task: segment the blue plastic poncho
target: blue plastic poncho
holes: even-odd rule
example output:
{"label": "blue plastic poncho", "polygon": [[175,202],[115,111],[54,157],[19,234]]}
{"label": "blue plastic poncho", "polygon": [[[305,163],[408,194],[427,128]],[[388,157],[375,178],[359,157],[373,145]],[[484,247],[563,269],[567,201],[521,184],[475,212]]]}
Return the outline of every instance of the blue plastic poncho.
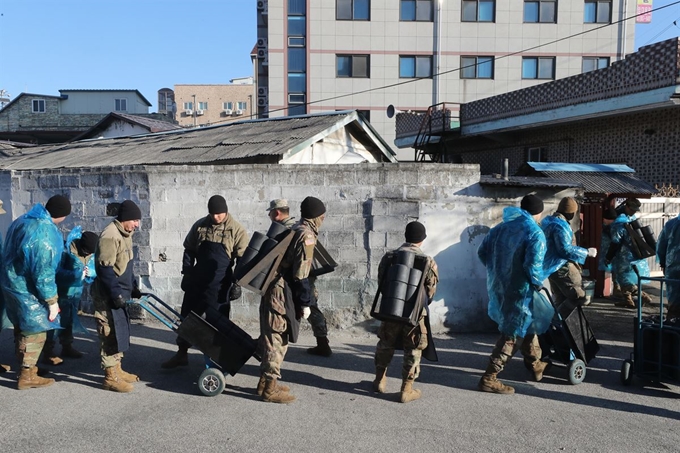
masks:
{"label": "blue plastic poncho", "polygon": [[516,207],[506,207],[503,212],[503,222],[490,230],[478,250],[478,255],[487,270],[487,288],[489,296],[488,314],[491,319],[498,323],[500,332],[506,336],[524,337],[533,321],[532,308],[534,291],[532,285],[541,286],[544,279],[543,268],[543,261],[546,249],[545,235],[541,229],[528,212]]}
{"label": "blue plastic poncho", "polygon": [[602,227],[600,249],[598,255],[598,270],[612,273],[612,268],[611,263],[607,264],[606,261],[606,256],[608,251],[611,244],[611,225],[603,225]]}
{"label": "blue plastic poncho", "polygon": [[611,226],[610,235],[612,244],[621,244],[620,249],[612,260],[612,272],[616,274],[616,281],[623,287],[638,285],[638,280],[637,276],[633,270],[632,265],[636,265],[641,276],[648,277],[650,274],[649,266],[646,259],[636,259],[633,254],[632,249],[632,239],[624,226],[636,219],[636,216],[628,216],[624,213],[619,215],[614,221]]}
{"label": "blue plastic poncho", "polygon": [[[0,291],[0,331],[4,330],[3,329],[11,327],[11,323],[8,318],[6,312],[5,306],[4,295],[2,291]],[[2,255],[2,238],[0,234],[0,258]],[[0,259],[0,266],[2,266],[2,262]],[[0,270],[0,276],[2,273]]]}
{"label": "blue plastic poncho", "polygon": [[[92,283],[96,275],[94,259],[94,254],[90,254],[85,265],[74,251],[72,246],[74,241],[82,237],[82,226],[77,226],[69,233],[58,270],[57,269],[56,280],[58,290],[61,321],[62,327],[72,326],[74,332],[87,333],[87,331],[82,325],[77,315],[83,291],[84,283]],[[88,275],[85,277],[85,267],[88,267]]]}
{"label": "blue plastic poncho", "polygon": [[[657,260],[662,268],[664,268],[664,274],[667,278],[680,280],[680,219],[676,217],[668,221],[661,232],[657,241]],[[675,304],[680,303],[680,283],[668,281],[666,287],[669,304]]]}
{"label": "blue plastic poncho", "polygon": [[0,280],[5,298],[7,314],[13,325],[26,333],[35,333],[60,328],[59,315],[52,323],[48,319],[48,309],[45,301],[57,297],[57,289],[55,277],[63,249],[63,238],[46,209],[37,203],[29,212],[19,217],[10,225],[5,242]]}
{"label": "blue plastic poncho", "polygon": [[574,234],[568,222],[560,215],[552,215],[541,220],[541,228],[545,234],[547,246],[543,267],[545,276],[549,276],[570,261],[580,264],[584,264],[588,253],[587,249],[573,244],[574,240]]}

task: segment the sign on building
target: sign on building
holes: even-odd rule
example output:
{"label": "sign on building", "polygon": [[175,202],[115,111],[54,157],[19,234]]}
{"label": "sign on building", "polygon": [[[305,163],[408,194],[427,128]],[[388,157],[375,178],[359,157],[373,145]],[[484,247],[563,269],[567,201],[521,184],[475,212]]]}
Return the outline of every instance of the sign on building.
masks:
{"label": "sign on building", "polygon": [[651,23],[652,17],[652,11],[653,7],[652,4],[652,0],[637,0],[636,23]]}

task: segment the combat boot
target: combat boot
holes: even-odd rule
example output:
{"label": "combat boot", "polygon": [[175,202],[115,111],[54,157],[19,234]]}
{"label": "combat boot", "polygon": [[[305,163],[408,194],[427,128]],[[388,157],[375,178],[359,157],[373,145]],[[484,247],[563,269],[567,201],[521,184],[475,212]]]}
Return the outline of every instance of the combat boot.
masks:
{"label": "combat boot", "polygon": [[644,292],[642,292],[642,295],[641,295],[643,307],[646,306],[650,306],[652,302],[652,297],[648,294]]}
{"label": "combat boot", "polygon": [[82,353],[74,348],[71,344],[63,344],[61,350],[61,355],[62,357],[79,359],[78,358],[83,358],[83,353]]}
{"label": "combat boot", "polygon": [[413,380],[409,380],[407,379],[402,382],[400,397],[400,402],[405,403],[413,401],[419,399],[421,396],[421,391],[417,389],[413,389]]}
{"label": "combat boot", "polygon": [[329,341],[327,337],[316,337],[317,346],[306,350],[310,354],[319,356],[328,357],[332,355],[332,351],[329,346]]}
{"label": "combat boot", "polygon": [[376,367],[376,376],[373,382],[373,388],[374,392],[381,393],[385,393],[386,389],[386,373],[387,369],[383,367]]}
{"label": "combat boot", "polygon": [[295,399],[295,397],[289,393],[285,391],[280,390],[277,385],[277,379],[267,380],[264,387],[262,397],[263,401],[268,402],[287,404],[293,402]]}
{"label": "combat boot", "polygon": [[118,362],[115,367],[118,375],[122,380],[126,382],[131,384],[140,380],[138,376],[134,374],[124,371],[120,362]]}
{"label": "combat boot", "polygon": [[41,357],[41,363],[50,365],[57,366],[63,363],[63,360],[54,353],[54,349],[53,345],[48,345],[46,344],[43,349]]}
{"label": "combat boot", "polygon": [[538,382],[542,380],[544,372],[545,372],[551,368],[552,364],[551,362],[537,361],[531,364],[531,370],[533,374],[535,381]]}
{"label": "combat boot", "polygon": [[0,364],[0,373],[4,373],[10,371],[11,368],[10,365],[2,364]]}
{"label": "combat boot", "polygon": [[625,293],[624,296],[624,300],[615,304],[618,307],[629,308],[633,309],[637,307],[636,306],[635,302],[631,293]]}
{"label": "combat boot", "polygon": [[171,369],[175,368],[179,366],[188,366],[188,349],[186,348],[180,347],[176,354],[171,358],[161,364],[161,368],[166,369]]}
{"label": "combat boot", "polygon": [[117,371],[118,366],[114,366],[105,368],[105,377],[102,388],[105,390],[109,390],[121,393],[127,393],[132,392],[134,387],[129,383],[123,380],[119,375]]}
{"label": "combat boot", "polygon": [[29,367],[31,368],[22,367],[20,375],[18,381],[18,389],[21,390],[44,387],[51,385],[56,381],[50,378],[43,378],[37,375],[37,367],[35,366]]}
{"label": "combat boot", "polygon": [[625,295],[619,285],[615,285],[612,296],[615,298],[617,298],[621,299],[625,298]]}
{"label": "combat boot", "polygon": [[505,385],[500,381],[496,377],[498,373],[493,373],[491,374],[484,374],[480,380],[477,387],[478,390],[485,392],[501,394],[514,394],[514,388],[510,386]]}
{"label": "combat boot", "polygon": [[[266,379],[264,375],[262,375],[259,380],[256,391],[259,396],[262,396],[265,387],[266,381]],[[286,385],[280,384],[277,383],[277,389],[283,392],[289,392],[290,388]]]}

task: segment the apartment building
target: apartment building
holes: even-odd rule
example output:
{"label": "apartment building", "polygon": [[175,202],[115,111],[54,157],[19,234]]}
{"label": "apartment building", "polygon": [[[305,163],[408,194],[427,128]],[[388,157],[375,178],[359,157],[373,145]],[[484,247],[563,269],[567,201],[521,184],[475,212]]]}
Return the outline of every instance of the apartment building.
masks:
{"label": "apartment building", "polygon": [[174,85],[174,100],[176,107],[175,118],[182,127],[196,127],[210,125],[251,118],[253,114],[254,86],[251,78],[246,78],[245,82],[241,79],[235,79],[233,84],[184,84]]}
{"label": "apartment building", "polygon": [[[609,66],[634,50],[634,19],[624,20],[636,15],[636,2],[628,0],[422,0],[257,0],[257,112],[259,117],[292,115],[334,110],[356,109],[362,112],[387,142],[392,144],[395,136],[394,118],[386,116],[386,108],[392,104],[396,111],[424,112],[431,105],[446,103],[448,108],[457,111],[457,105]],[[413,150],[399,150],[400,160],[413,160]]]}

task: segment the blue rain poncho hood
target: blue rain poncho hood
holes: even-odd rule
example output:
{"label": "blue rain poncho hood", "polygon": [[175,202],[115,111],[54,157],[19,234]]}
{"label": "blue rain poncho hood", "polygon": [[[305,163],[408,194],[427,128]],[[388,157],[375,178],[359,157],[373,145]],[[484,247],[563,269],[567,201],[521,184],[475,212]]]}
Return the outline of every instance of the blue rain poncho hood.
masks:
{"label": "blue rain poncho hood", "polygon": [[[61,321],[62,326],[72,326],[74,332],[83,333],[87,333],[87,331],[82,325],[77,315],[83,291],[84,283],[92,283],[96,275],[94,259],[94,253],[90,254],[84,264],[77,254],[72,251],[72,243],[82,237],[82,226],[76,226],[70,233],[67,239],[59,267],[57,271],[56,279],[58,290]],[[88,275],[86,278],[84,272],[86,266],[88,269]]]}
{"label": "blue rain poncho hood", "polygon": [[541,287],[544,279],[543,262],[546,249],[545,235],[528,211],[515,207],[506,207],[503,212],[503,222],[490,230],[478,250],[478,256],[487,269],[487,288],[489,296],[488,315],[498,324],[500,333],[509,336],[524,337],[530,329],[533,322],[534,286]]}
{"label": "blue rain poncho hood", "polygon": [[19,217],[10,225],[5,242],[0,280],[5,298],[6,309],[9,320],[23,332],[34,333],[60,328],[59,315],[52,323],[48,319],[48,309],[45,301],[57,297],[57,289],[55,277],[63,250],[63,238],[46,209],[40,204],[36,204],[29,212]]}
{"label": "blue rain poncho hood", "polygon": [[638,285],[638,278],[633,270],[632,265],[636,265],[641,277],[648,277],[651,273],[646,259],[636,259],[632,251],[632,239],[625,228],[626,224],[636,220],[636,215],[628,216],[624,213],[619,215],[612,224],[610,230],[611,244],[622,244],[619,250],[612,260],[611,264],[612,268],[612,273],[616,275],[617,282],[623,287]]}
{"label": "blue rain poncho hood", "polygon": [[570,261],[580,264],[584,264],[587,256],[587,249],[573,244],[574,234],[567,220],[560,214],[556,214],[545,218],[541,222],[541,228],[545,234],[547,247],[543,267],[545,276],[549,276]]}

